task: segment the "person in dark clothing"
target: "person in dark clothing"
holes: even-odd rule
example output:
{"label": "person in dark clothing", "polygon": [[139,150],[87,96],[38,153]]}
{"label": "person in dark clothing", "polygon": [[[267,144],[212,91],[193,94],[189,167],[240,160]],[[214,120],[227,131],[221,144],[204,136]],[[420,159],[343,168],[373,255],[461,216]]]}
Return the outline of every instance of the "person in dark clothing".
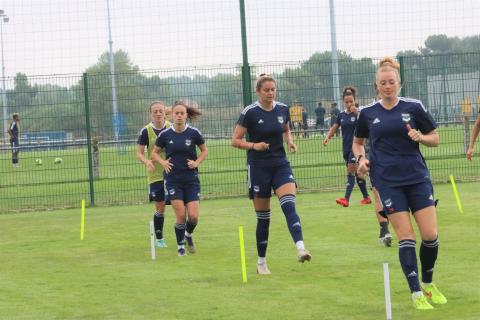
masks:
{"label": "person in dark clothing", "polygon": [[303,137],[306,138],[308,137],[308,131],[307,133],[308,127],[308,113],[305,108],[304,110],[303,108],[302,113],[302,123]]}
{"label": "person in dark clothing", "polygon": [[326,111],[324,107],[322,106],[322,102],[319,102],[317,107],[315,110],[316,120],[315,129],[317,130],[318,128],[323,129],[324,129],[324,120]]}
{"label": "person in dark clothing", "polygon": [[[432,281],[439,249],[437,218],[433,188],[429,170],[420,149],[420,145],[427,147],[437,147],[441,141],[436,130],[437,125],[433,118],[421,101],[398,96],[401,84],[400,73],[400,66],[393,58],[385,58],[380,61],[376,76],[376,83],[381,99],[362,109],[359,114],[352,149],[357,161],[359,177],[370,171],[370,179],[378,192],[386,214],[397,235],[400,264],[410,289],[414,307],[420,310],[434,309],[428,300],[435,304],[444,304],[448,301]],[[420,284],[416,250],[416,238],[410,212],[413,216],[421,238],[420,253],[421,272],[423,285]],[[370,151],[368,160],[364,148],[365,138],[369,138]]]}
{"label": "person in dark clothing", "polygon": [[258,258],[257,263],[257,273],[261,275],[267,275],[271,273],[267,266],[266,254],[268,245],[271,208],[270,201],[273,189],[275,194],[278,198],[287,223],[290,234],[297,250],[298,261],[302,263],[311,260],[311,255],[305,246],[300,218],[296,210],[296,182],[284,146],[285,141],[289,151],[296,152],[298,147],[294,144],[289,125],[291,112],[285,104],[275,101],[276,93],[276,80],[271,76],[263,74],[258,78],[256,85],[256,92],[259,100],[244,108],[235,127],[232,137],[232,147],[247,150],[247,166],[249,197],[253,202],[257,218],[257,225],[256,234]]}
{"label": "person in dark clothing", "polygon": [[[330,127],[331,129],[336,122],[337,124],[337,120],[340,113],[339,109],[337,107],[337,103],[332,103],[330,113]],[[336,132],[336,136],[339,136],[340,132],[338,129]]]}
{"label": "person in dark clothing", "polygon": [[9,140],[11,145],[12,155],[12,162],[13,166],[15,169],[19,167],[19,159],[18,157],[19,153],[20,131],[20,116],[18,113],[14,113],[12,117],[13,120],[8,128]]}

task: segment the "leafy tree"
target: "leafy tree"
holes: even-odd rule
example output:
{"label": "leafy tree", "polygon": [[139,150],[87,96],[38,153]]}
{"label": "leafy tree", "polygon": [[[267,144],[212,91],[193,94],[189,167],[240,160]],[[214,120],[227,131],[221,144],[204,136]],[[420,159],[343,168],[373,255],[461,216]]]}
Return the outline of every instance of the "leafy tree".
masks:
{"label": "leafy tree", "polygon": [[[131,134],[137,131],[139,127],[143,125],[146,106],[145,107],[147,95],[142,81],[144,77],[140,75],[138,67],[133,64],[130,60],[127,53],[121,50],[117,50],[114,54],[117,106],[120,118],[125,119],[126,123],[119,123],[119,129],[121,134]],[[91,120],[93,129],[98,135],[108,139],[113,136],[113,124],[112,120],[113,112],[112,83],[110,72],[109,53],[105,52],[100,57],[97,63],[86,70],[88,76],[89,104],[91,115]]]}
{"label": "leafy tree", "polygon": [[36,88],[31,86],[28,79],[27,75],[21,73],[17,73],[14,78],[14,89],[8,92],[8,106],[14,110],[19,110],[26,111],[27,108],[31,106],[32,100],[36,94]]}

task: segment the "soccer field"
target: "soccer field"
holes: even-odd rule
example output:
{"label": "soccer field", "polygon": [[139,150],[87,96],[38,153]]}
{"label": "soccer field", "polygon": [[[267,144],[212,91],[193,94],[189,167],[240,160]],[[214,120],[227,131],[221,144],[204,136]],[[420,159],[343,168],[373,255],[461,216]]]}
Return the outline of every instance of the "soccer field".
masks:
{"label": "soccer field", "polygon": [[[459,214],[450,185],[436,186],[436,195],[440,200],[438,211],[440,234],[440,252],[434,280],[449,300],[447,304],[430,311],[415,311],[411,304],[409,291],[398,261],[398,248],[395,240],[393,248],[382,247],[377,243],[378,229],[372,206],[359,206],[359,191],[355,189],[349,209],[338,207],[333,200],[342,193],[322,193],[299,195],[297,202],[302,221],[306,243],[313,256],[311,263],[299,264],[296,260],[296,253],[277,201],[273,201],[268,258],[271,276],[256,276],[255,218],[250,201],[246,199],[211,200],[202,202],[200,223],[194,235],[198,253],[181,258],[176,256],[172,211],[168,207],[165,229],[168,248],[157,250],[157,261],[151,261],[150,254],[148,224],[152,210],[150,205],[86,209],[85,241],[79,241],[80,209],[47,212],[0,215],[0,298],[0,319],[285,319],[385,319],[382,262],[390,262],[393,319],[452,319],[480,319],[480,262],[478,258],[480,206],[476,200],[478,183],[463,183],[457,185],[465,213]],[[248,282],[242,284],[238,235],[238,225],[244,225]]]}

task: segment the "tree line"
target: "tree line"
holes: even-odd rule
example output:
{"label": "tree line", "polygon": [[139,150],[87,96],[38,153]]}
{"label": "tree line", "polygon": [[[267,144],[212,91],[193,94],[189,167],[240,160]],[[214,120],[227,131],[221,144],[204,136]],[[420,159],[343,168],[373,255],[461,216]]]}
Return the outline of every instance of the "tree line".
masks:
{"label": "tree line", "polygon": [[[143,124],[148,121],[147,108],[152,100],[161,100],[170,105],[174,100],[183,99],[196,104],[203,110],[204,117],[197,125],[205,132],[218,135],[227,134],[243,105],[241,66],[161,70],[140,70],[122,49],[114,53],[117,98],[120,117],[121,134],[127,136],[135,135]],[[24,118],[23,129],[27,131],[69,131],[76,137],[85,137],[85,95],[84,80],[78,75],[31,77],[18,72],[13,80],[13,89],[7,91],[9,113],[21,112]],[[423,48],[398,52],[402,65],[405,95],[425,100],[427,76],[479,70],[480,35],[461,38],[442,35],[432,35],[425,40]],[[278,82],[278,100],[289,104],[301,102],[311,114],[318,101],[333,101],[332,56],[331,51],[315,52],[308,60],[299,63],[282,65],[274,75]],[[112,133],[112,88],[109,63],[109,55],[106,51],[99,58],[97,63],[87,68],[88,98],[92,130],[99,136],[109,137]],[[377,62],[371,58],[354,59],[349,53],[341,50],[338,54],[340,86],[353,84],[358,86],[360,99],[368,100],[374,96],[373,81]],[[252,66],[252,78],[256,77],[255,68],[259,66]],[[269,69],[269,64],[261,64],[262,69]],[[277,66],[271,65],[273,71]]]}

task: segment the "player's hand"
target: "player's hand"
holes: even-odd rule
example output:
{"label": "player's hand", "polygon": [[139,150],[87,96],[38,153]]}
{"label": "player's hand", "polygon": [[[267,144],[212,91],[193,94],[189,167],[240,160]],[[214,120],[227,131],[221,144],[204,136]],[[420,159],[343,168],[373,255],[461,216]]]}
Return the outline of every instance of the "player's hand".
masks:
{"label": "player's hand", "polygon": [[408,136],[414,141],[420,143],[422,140],[423,136],[421,132],[415,129],[411,128],[411,127],[408,123],[405,125],[408,131]]}
{"label": "player's hand", "polygon": [[151,173],[153,173],[155,169],[155,166],[152,160],[147,160],[145,164],[147,168],[147,171]]}
{"label": "player's hand", "polygon": [[198,162],[193,160],[187,159],[187,165],[189,169],[194,169],[198,167],[200,165],[197,163]]}
{"label": "player's hand", "polygon": [[362,179],[364,179],[369,170],[369,160],[364,157],[362,157],[359,162],[358,165],[357,172],[358,176]]}
{"label": "player's hand", "polygon": [[164,172],[170,173],[171,169],[172,171],[173,165],[170,161],[170,158],[169,158],[165,160],[162,160],[160,163],[164,169],[166,171]]}
{"label": "player's hand", "polygon": [[256,142],[258,143],[254,143],[253,148],[256,151],[265,151],[269,149],[269,144],[268,144],[264,142]]}
{"label": "player's hand", "polygon": [[328,143],[330,139],[327,137],[323,140],[323,146],[327,146]]}
{"label": "player's hand", "polygon": [[298,149],[298,147],[292,142],[287,142],[288,150],[292,153],[296,153]]}
{"label": "player's hand", "polygon": [[466,156],[467,160],[471,161],[472,159],[472,158],[474,151],[473,147],[469,147],[467,151]]}

